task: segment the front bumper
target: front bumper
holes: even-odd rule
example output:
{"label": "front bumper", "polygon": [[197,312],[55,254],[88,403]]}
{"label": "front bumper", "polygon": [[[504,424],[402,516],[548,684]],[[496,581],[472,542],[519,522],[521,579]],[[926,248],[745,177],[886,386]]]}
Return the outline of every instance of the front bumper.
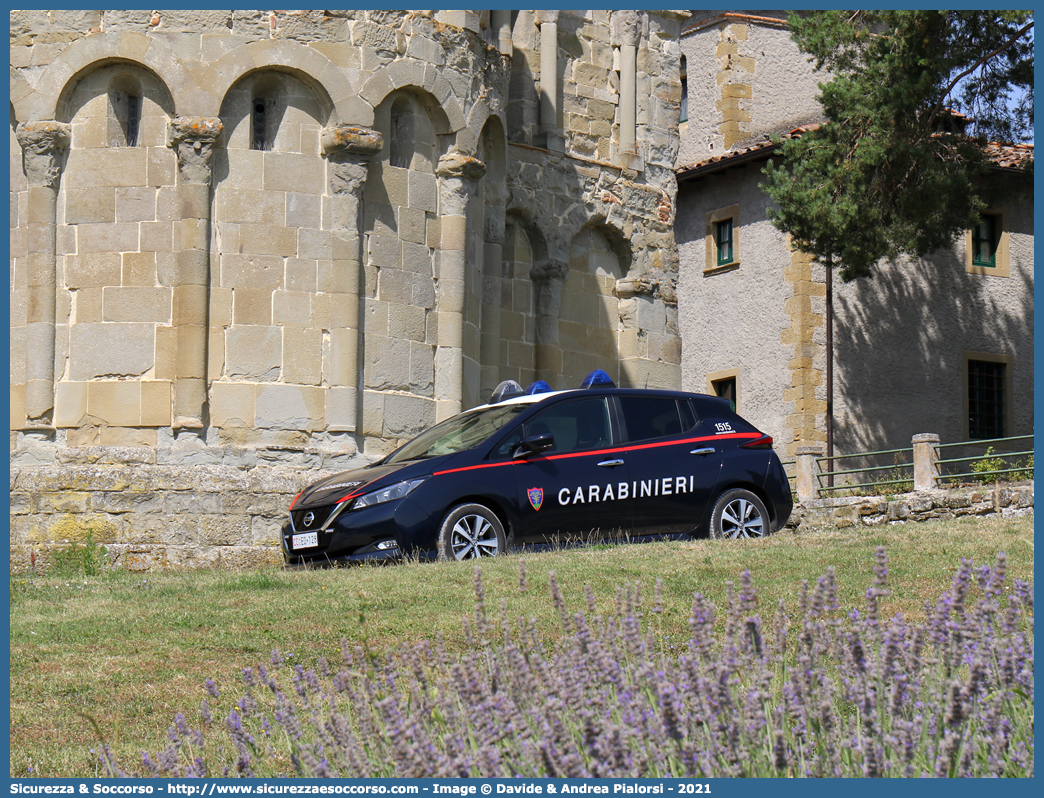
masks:
{"label": "front bumper", "polygon": [[[327,529],[317,531],[318,546],[295,550],[292,545],[293,535],[301,531],[295,529],[292,517],[287,519],[282,528],[282,546],[285,562],[289,565],[319,564],[375,560],[394,560],[407,553],[424,559],[435,555],[437,530],[433,527],[437,520],[408,498],[366,508],[342,512]],[[395,547],[383,547],[393,542]]]}

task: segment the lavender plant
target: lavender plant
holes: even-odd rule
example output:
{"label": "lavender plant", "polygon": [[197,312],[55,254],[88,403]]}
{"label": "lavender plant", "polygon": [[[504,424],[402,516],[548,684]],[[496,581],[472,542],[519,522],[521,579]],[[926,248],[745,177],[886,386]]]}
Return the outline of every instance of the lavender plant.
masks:
{"label": "lavender plant", "polygon": [[[558,644],[542,644],[532,620],[511,618],[505,600],[495,624],[487,613],[480,569],[475,569],[475,615],[465,621],[469,652],[451,657],[438,639],[384,655],[344,643],[337,667],[320,658],[314,669],[288,665],[277,651],[268,663],[245,670],[234,700],[209,679],[195,728],[179,713],[169,731],[167,747],[124,769],[103,747],[102,760],[112,775],[159,776],[525,777],[786,776],[1033,776],[1033,592],[1026,582],[1007,585],[1004,554],[990,567],[962,561],[949,588],[927,612],[924,624],[880,616],[881,599],[888,594],[886,554],[879,548],[863,608],[841,613],[831,568],[813,585],[804,582],[793,618],[782,601],[769,625],[758,614],[756,589],[748,571],[728,590],[722,625],[717,623],[718,610],[698,593],[692,598],[687,649],[679,655],[657,646],[656,627],[663,600],[658,583],[651,609],[644,611],[638,584],[618,587],[614,614],[598,615],[589,589],[585,609],[569,611],[552,572],[549,587],[562,626]],[[519,587],[526,590],[525,565],[521,562]]]}

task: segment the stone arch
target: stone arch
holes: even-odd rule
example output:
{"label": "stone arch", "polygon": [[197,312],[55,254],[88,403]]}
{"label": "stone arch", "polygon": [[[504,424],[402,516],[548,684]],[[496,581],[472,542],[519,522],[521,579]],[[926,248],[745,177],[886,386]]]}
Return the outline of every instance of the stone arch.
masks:
{"label": "stone arch", "polygon": [[568,269],[563,285],[557,323],[558,343],[563,358],[557,388],[576,387],[587,373],[596,368],[604,369],[618,384],[621,376],[619,352],[619,301],[616,295],[616,285],[626,272],[618,250],[610,240],[611,229],[599,224],[587,224],[570,239]]}
{"label": "stone arch", "polygon": [[31,94],[19,101],[12,95],[20,121],[67,120],[71,110],[67,104],[76,86],[83,77],[101,66],[117,62],[131,64],[151,72],[163,85],[174,101],[175,114],[183,113],[182,108],[194,104],[203,95],[191,73],[174,52],[161,42],[149,36],[132,32],[114,34],[98,34],[76,41],[63,51],[60,56],[45,69]]}
{"label": "stone arch", "polygon": [[[223,126],[225,149],[247,149],[301,153],[307,155],[319,155],[319,132],[327,121],[329,106],[316,96],[314,89],[294,73],[273,69],[260,69],[248,72],[226,91],[219,113]],[[220,154],[217,173],[223,177]],[[259,135],[261,140],[260,146],[254,141]],[[262,107],[260,115],[256,112],[259,103]]]}
{"label": "stone arch", "polygon": [[438,107],[432,104],[433,98],[428,94],[412,86],[389,94],[374,110],[374,128],[383,133],[383,149],[374,159],[384,161],[390,166],[397,166],[392,162],[393,147],[396,143],[396,132],[393,128],[395,111],[408,108],[411,116],[410,130],[399,130],[399,135],[412,135],[412,142],[399,141],[398,146],[403,149],[399,154],[409,156],[409,162],[403,168],[418,170],[434,173],[441,154],[440,138],[445,131],[440,114],[431,112]]}
{"label": "stone arch", "polygon": [[547,247],[543,236],[536,227],[517,214],[509,214],[506,219],[502,257],[501,309],[500,320],[500,379],[515,379],[524,387],[536,379],[535,361],[537,293],[531,276],[534,264],[546,260]]}
{"label": "stone arch", "polygon": [[448,81],[440,75],[434,65],[404,60],[378,70],[364,83],[359,92],[359,98],[373,109],[381,105],[390,94],[403,89],[410,90],[424,99],[430,117],[439,135],[447,135],[459,131],[466,126],[466,119]]}
{"label": "stone arch", "polygon": [[17,69],[10,67],[10,95],[9,100],[11,109],[12,129],[13,131],[18,123],[26,121],[26,102],[34,96],[35,92],[33,88]]}
{"label": "stone arch", "polygon": [[210,88],[206,105],[192,110],[192,115],[217,116],[228,91],[244,77],[256,71],[265,70],[279,71],[291,73],[311,89],[322,106],[327,125],[350,123],[369,126],[372,122],[372,110],[360,109],[359,104],[353,101],[355,93],[343,70],[314,48],[291,41],[266,40],[242,45],[228,52],[212,63],[203,75],[202,84]]}

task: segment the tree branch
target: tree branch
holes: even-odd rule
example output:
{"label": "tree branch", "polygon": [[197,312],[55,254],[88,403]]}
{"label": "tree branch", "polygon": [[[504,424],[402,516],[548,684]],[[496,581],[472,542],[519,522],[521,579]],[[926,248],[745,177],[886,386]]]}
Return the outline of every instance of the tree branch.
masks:
{"label": "tree branch", "polygon": [[991,59],[1010,48],[1026,33],[1032,28],[1035,24],[1031,21],[1021,29],[1007,42],[992,52],[984,56],[966,70],[955,77],[945,89],[941,95],[939,100],[933,108],[927,122],[927,128],[932,129],[946,99],[959,82]]}

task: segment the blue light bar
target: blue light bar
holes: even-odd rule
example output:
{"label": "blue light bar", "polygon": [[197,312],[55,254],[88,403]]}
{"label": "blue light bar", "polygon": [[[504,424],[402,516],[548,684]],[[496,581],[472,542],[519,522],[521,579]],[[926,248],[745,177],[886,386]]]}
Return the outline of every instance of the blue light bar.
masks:
{"label": "blue light bar", "polygon": [[494,404],[514,397],[523,395],[523,390],[521,386],[518,382],[509,379],[503,381],[496,386],[487,404]]}
{"label": "blue light bar", "polygon": [[551,387],[546,381],[538,380],[533,382],[525,389],[524,394],[527,395],[532,395],[550,392],[553,391]]}
{"label": "blue light bar", "polygon": [[613,388],[617,387],[610,377],[604,370],[596,369],[588,374],[584,379],[580,387],[584,389],[595,387],[602,387]]}

